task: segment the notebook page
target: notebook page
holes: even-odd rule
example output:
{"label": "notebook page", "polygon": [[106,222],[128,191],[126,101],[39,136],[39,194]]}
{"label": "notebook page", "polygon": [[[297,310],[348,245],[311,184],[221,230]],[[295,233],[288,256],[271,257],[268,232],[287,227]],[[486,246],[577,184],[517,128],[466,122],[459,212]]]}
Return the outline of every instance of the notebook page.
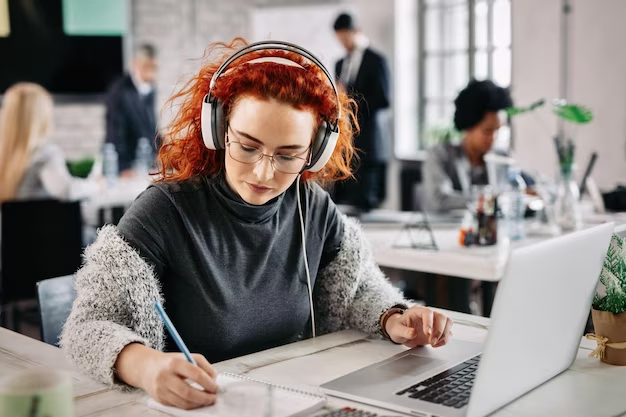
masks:
{"label": "notebook page", "polygon": [[259,382],[242,379],[230,375],[218,374],[217,383],[224,392],[218,393],[217,400],[214,405],[193,410],[183,410],[173,407],[164,406],[152,399],[147,400],[147,406],[166,412],[174,416],[187,417],[230,417],[234,416],[243,417],[295,417],[306,416],[319,409],[325,404],[325,397],[305,394],[291,391],[287,388],[272,386]]}

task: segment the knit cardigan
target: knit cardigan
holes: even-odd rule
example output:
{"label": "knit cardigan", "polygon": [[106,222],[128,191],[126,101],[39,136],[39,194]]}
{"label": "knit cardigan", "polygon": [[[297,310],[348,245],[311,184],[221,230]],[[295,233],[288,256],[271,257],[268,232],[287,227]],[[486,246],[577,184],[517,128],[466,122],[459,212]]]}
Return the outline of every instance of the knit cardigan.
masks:
{"label": "knit cardigan", "polygon": [[[75,284],[77,295],[61,336],[60,344],[66,355],[81,372],[101,382],[120,389],[131,389],[115,376],[114,364],[119,353],[126,345],[135,342],[162,351],[164,347],[164,327],[153,305],[154,300],[164,301],[158,279],[150,265],[127,243],[114,226],[108,225],[101,229],[95,242],[85,250],[83,266],[78,270]],[[380,337],[379,319],[382,312],[397,304],[408,305],[399,290],[392,285],[375,263],[372,253],[357,221],[343,215],[344,233],[337,256],[319,273],[313,293],[317,335],[350,328],[362,330],[376,337]]]}

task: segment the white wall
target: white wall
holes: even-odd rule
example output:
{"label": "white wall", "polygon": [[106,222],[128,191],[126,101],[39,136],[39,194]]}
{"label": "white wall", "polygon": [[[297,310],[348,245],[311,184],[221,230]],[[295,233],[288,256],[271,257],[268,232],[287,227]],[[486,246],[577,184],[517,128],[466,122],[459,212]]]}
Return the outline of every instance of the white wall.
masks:
{"label": "white wall", "polygon": [[337,40],[331,26],[338,14],[343,12],[358,13],[355,7],[349,4],[324,4],[322,5],[305,5],[266,7],[256,7],[251,14],[250,41],[258,41],[276,39],[294,43],[310,51],[319,59],[334,77],[334,68],[336,61],[345,55],[345,50]]}
{"label": "white wall", "polygon": [[572,99],[588,106],[594,111],[595,120],[579,129],[577,138],[580,154],[579,165],[582,172],[592,150],[598,151],[598,158],[593,177],[601,188],[612,188],[618,183],[626,183],[626,49],[624,43],[626,39],[626,27],[623,20],[626,15],[626,0],[610,0],[594,1],[576,0],[573,4],[571,47],[572,51],[572,68],[570,88]]}
{"label": "white wall", "polygon": [[[585,105],[592,109],[596,120],[568,132],[574,134],[577,145],[576,160],[580,177],[592,151],[597,151],[599,157],[592,175],[602,190],[610,189],[626,179],[626,50],[623,45],[626,34],[623,18],[626,14],[626,0],[605,0],[592,2],[585,0],[571,0],[571,9],[567,39],[569,44],[568,93],[570,102]],[[513,2],[513,75],[512,82],[515,104],[526,105],[541,97],[551,100],[559,96],[561,79],[560,54],[561,30],[561,0],[525,0]],[[557,170],[557,161],[552,138],[557,131],[557,118],[550,113],[550,107],[546,106],[536,114],[520,116],[514,119],[515,151],[520,165],[526,169],[538,171],[552,176]]]}

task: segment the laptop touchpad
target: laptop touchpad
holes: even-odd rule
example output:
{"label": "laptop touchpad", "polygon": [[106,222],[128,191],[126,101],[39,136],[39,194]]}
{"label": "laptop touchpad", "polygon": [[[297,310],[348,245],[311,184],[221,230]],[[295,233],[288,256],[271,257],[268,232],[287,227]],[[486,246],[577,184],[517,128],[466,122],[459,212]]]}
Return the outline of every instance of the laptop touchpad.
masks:
{"label": "laptop touchpad", "polygon": [[445,365],[447,361],[421,356],[409,354],[398,359],[383,365],[377,369],[377,372],[381,372],[389,376],[412,376],[421,374],[440,366]]}

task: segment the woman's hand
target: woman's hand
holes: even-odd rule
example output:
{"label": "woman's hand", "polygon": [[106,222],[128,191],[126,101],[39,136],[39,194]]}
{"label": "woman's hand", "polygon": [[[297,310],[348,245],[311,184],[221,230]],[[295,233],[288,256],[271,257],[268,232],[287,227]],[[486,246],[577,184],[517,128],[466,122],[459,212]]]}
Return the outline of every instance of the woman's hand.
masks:
{"label": "woman's hand", "polygon": [[[142,388],[154,399],[162,404],[183,409],[191,409],[213,404],[216,399],[217,385],[215,381],[217,374],[205,357],[199,354],[192,354],[198,366],[194,365],[186,360],[183,354],[177,353],[165,353],[135,343],[126,346],[119,354],[115,366],[119,377],[128,384]],[[197,388],[192,387],[188,381],[192,381],[200,386]]]}
{"label": "woman's hand", "polygon": [[453,325],[453,321],[445,315],[434,311],[426,307],[418,306],[414,306],[407,310],[402,314],[395,314],[388,318],[385,327],[386,332],[394,342],[399,343],[411,348],[429,344],[435,347],[443,346],[449,341],[452,336],[451,329]]}

